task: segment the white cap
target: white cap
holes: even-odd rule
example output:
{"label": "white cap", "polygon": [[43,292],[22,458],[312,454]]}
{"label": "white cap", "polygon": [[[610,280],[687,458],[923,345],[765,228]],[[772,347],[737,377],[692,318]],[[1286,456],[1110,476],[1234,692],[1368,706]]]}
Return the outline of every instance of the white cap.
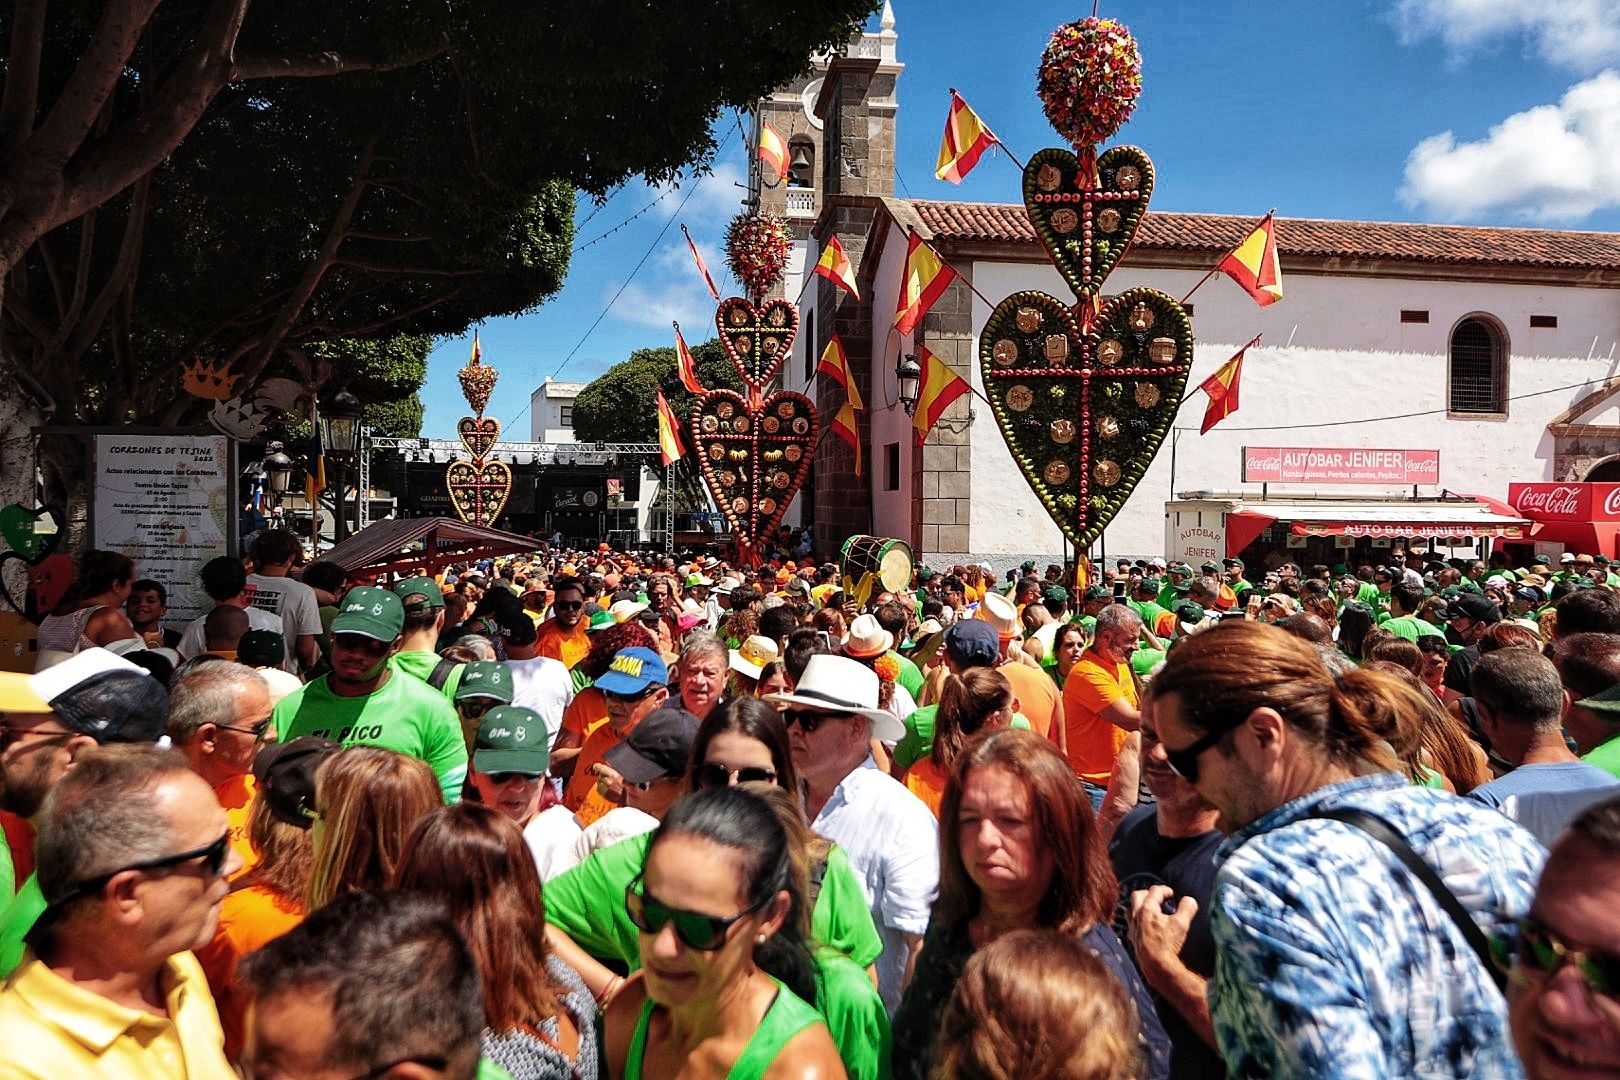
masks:
{"label": "white cap", "polygon": [[94,647],[85,649],[50,667],[33,675],[30,681],[30,687],[36,695],[48,702],[90,678],[106,672],[125,671],[150,676],[147,670],[103,648]]}

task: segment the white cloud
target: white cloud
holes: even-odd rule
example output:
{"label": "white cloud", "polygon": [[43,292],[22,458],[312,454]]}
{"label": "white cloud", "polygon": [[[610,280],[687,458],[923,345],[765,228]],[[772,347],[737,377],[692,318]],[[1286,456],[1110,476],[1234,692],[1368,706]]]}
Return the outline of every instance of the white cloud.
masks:
{"label": "white cloud", "polygon": [[[674,345],[671,322],[679,321],[683,335],[691,346],[714,336],[713,323],[715,304],[699,280],[695,288],[686,283],[644,283],[638,279],[629,283],[613,305],[611,316],[621,323],[663,331],[667,340],[658,343]],[[604,304],[618,291],[619,283],[610,281],[605,289]]]}
{"label": "white cloud", "polygon": [[1557,104],[1541,105],[1513,115],[1491,128],[1484,140],[1460,143],[1450,130],[1419,141],[1407,159],[1401,197],[1407,205],[1425,210],[1430,216],[1450,220],[1477,219],[1487,214],[1500,214],[1535,222],[1569,222],[1620,204],[1620,74],[1610,69],[1572,87]]}
{"label": "white cloud", "polygon": [[[654,212],[666,219],[672,217],[680,207],[680,217],[696,234],[698,225],[709,227],[717,224],[721,227],[742,210],[741,204],[746,192],[747,174],[732,162],[721,162],[709,173],[694,179],[686,178],[658,204]],[[670,185],[647,188],[650,199],[665,191]],[[696,188],[688,197],[689,187],[694,184]]]}
{"label": "white cloud", "polygon": [[1397,0],[1390,14],[1403,44],[1411,45],[1430,37],[1438,37],[1454,55],[1459,57],[1493,45],[1505,38],[1523,37],[1527,47],[1550,64],[1582,72],[1595,71],[1620,59],[1620,3],[1610,0]]}

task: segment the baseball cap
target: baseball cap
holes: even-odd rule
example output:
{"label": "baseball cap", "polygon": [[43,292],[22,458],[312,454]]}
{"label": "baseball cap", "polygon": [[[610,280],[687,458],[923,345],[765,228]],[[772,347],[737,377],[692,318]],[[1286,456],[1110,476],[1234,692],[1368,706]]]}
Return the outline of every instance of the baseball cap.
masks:
{"label": "baseball cap", "polygon": [[1066,603],[1069,599],[1068,590],[1061,586],[1053,585],[1043,590],[1042,597],[1046,600],[1061,603]]}
{"label": "baseball cap", "polygon": [[402,632],[404,621],[404,609],[399,597],[387,589],[371,586],[363,586],[348,591],[332,626],[332,634],[354,634],[375,640],[393,642]]}
{"label": "baseball cap", "polygon": [[1222,560],[1223,564],[1228,567],[1232,567],[1241,570],[1247,569],[1242,559],[1235,557],[1229,557]]}
{"label": "baseball cap", "polygon": [[491,709],[480,722],[475,738],[472,755],[472,767],[482,773],[516,772],[534,776],[544,775],[549,766],[549,734],[544,720],[535,710],[520,706],[507,705]]}
{"label": "baseball cap", "polygon": [[1551,562],[1549,556],[1543,554],[1534,556],[1531,561],[1531,565],[1550,566]]}
{"label": "baseball cap", "polygon": [[686,772],[699,722],[695,715],[682,708],[661,708],[644,717],[623,741],[606,751],[603,760],[629,783],[647,783],[660,778],[682,776]]}
{"label": "baseball cap", "polygon": [[1195,573],[1193,569],[1189,564],[1184,562],[1179,562],[1169,567],[1169,573],[1191,576]]}
{"label": "baseball cap", "polygon": [[1153,557],[1148,561],[1150,567],[1160,570],[1165,570],[1168,564],[1164,558],[1160,557]]}
{"label": "baseball cap", "polygon": [[236,659],[241,663],[256,668],[280,666],[284,662],[286,654],[284,637],[281,632],[267,629],[253,629],[244,633],[239,640]]}
{"label": "baseball cap", "polygon": [[1560,564],[1567,564],[1575,562],[1575,555],[1570,552],[1563,552],[1559,557]]}
{"label": "baseball cap", "polygon": [[684,585],[687,588],[700,587],[708,587],[714,584],[713,580],[701,573],[694,573],[687,576]]}
{"label": "baseball cap", "polygon": [[1201,605],[1191,600],[1177,600],[1171,604],[1171,611],[1182,625],[1189,630],[1195,627],[1206,618],[1206,613]]}
{"label": "baseball cap", "polygon": [[1205,560],[1201,565],[1201,571],[1207,573],[1217,572],[1221,569],[1220,565],[1213,560]]}
{"label": "baseball cap", "polygon": [[1083,602],[1112,601],[1113,595],[1108,587],[1100,584],[1095,584],[1087,587],[1082,596]]}
{"label": "baseball cap", "polygon": [[926,565],[917,566],[916,573],[916,577],[919,582],[931,580],[936,575],[936,571]]}
{"label": "baseball cap", "polygon": [[1521,586],[1514,590],[1514,596],[1519,599],[1525,600],[1532,603],[1540,603],[1544,601],[1544,597],[1539,589],[1533,586]]}
{"label": "baseball cap", "polygon": [[168,699],[166,688],[145,669],[101,648],[88,648],[29,678],[31,691],[46,702],[66,727],[75,733],[90,736],[100,743],[153,743],[165,733]]}
{"label": "baseball cap", "polygon": [[1022,571],[1029,572],[1033,571],[1036,567],[1036,561],[1032,559],[1028,559],[1021,563],[1020,568]]}
{"label": "baseball cap", "polygon": [[1606,556],[1600,554],[1594,556],[1593,560],[1596,565],[1603,566],[1610,566],[1610,559]]}
{"label": "baseball cap", "polygon": [[275,742],[264,745],[255,758],[252,769],[257,791],[265,800],[270,811],[277,819],[302,829],[309,829],[314,821],[315,775],[320,763],[341,747],[337,742],[318,736],[303,736],[284,743]]}
{"label": "baseball cap", "polygon": [[500,661],[474,661],[466,664],[453,698],[457,702],[476,697],[494,698],[504,704],[511,702],[514,693],[511,669]]}
{"label": "baseball cap", "polygon": [[1466,618],[1485,623],[1495,623],[1501,621],[1501,614],[1497,605],[1481,595],[1469,593],[1459,596],[1452,600],[1441,614],[1442,619],[1449,620],[1460,618]]}
{"label": "baseball cap", "polygon": [[609,611],[598,608],[592,611],[589,617],[586,629],[588,633],[596,632],[614,627],[619,623]]}
{"label": "baseball cap", "polygon": [[954,623],[947,629],[944,640],[944,647],[948,655],[959,664],[965,666],[985,666],[995,663],[1000,653],[1000,640],[996,628],[989,623],[979,619],[963,619]]}
{"label": "baseball cap", "polygon": [[417,612],[433,608],[441,608],[445,606],[442,590],[433,579],[425,576],[416,576],[398,582],[393,589],[396,596],[400,598],[405,610]]}
{"label": "baseball cap", "polygon": [[667,685],[669,677],[668,669],[663,659],[653,650],[641,647],[630,647],[619,651],[613,658],[606,672],[593,683],[601,692],[629,696],[641,693],[653,687]]}

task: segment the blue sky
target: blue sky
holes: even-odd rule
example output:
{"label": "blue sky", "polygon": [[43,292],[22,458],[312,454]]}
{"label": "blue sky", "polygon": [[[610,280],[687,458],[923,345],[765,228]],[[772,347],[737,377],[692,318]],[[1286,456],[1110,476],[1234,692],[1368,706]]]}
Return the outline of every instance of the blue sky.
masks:
{"label": "blue sky", "polygon": [[[1142,145],[1156,161],[1155,209],[1261,215],[1274,205],[1282,216],[1620,229],[1620,0],[1318,0],[1289,4],[1228,0],[1115,0],[1100,12],[1127,23],[1144,55],[1144,90],[1134,117],[1112,141]],[[688,226],[727,295],[720,241],[741,200],[748,151],[729,113],[716,129],[726,141],[709,174],[670,192],[629,183],[601,206],[582,199],[578,219],[577,249],[564,287],[538,310],[521,318],[489,320],[481,326],[484,355],[502,373],[488,412],[502,421],[512,439],[529,437],[528,395],[546,376],[586,382],[639,348],[672,344],[669,321],[677,317],[693,344],[710,336],[713,307],[697,278],[678,225]],[[1079,3],[896,0],[898,54],[906,68],[899,82],[897,194],[921,199],[1017,202],[1020,174],[1003,155],[989,154],[960,187],[932,178],[951,85],[956,87],[1021,160],[1043,146],[1060,145],[1034,94],[1035,69],[1050,30],[1085,13]],[[470,353],[470,334],[442,341],[430,358],[423,435],[448,438],[466,407],[454,375]]]}

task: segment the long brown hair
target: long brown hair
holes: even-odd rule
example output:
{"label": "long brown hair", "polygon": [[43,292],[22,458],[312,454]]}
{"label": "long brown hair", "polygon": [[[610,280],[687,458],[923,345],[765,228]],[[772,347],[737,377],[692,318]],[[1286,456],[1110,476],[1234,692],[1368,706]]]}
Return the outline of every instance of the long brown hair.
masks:
{"label": "long brown hair", "polygon": [[1104,919],[1115,903],[1117,887],[1088,798],[1070,765],[1049,741],[1027,730],[997,729],[973,737],[958,756],[946,785],[939,814],[940,886],[933,919],[947,926],[961,926],[980,911],[980,894],[961,858],[959,816],[963,786],[972,770],[998,766],[1018,777],[1028,793],[1034,832],[1046,847],[1053,861],[1052,879],[1039,905],[1041,925],[1075,935]]}
{"label": "long brown hair", "polygon": [[248,821],[249,842],[259,858],[247,876],[245,884],[263,888],[288,905],[303,909],[313,863],[313,838],[311,829],[294,826],[278,818],[270,809],[267,799],[256,795],[250,806]]}
{"label": "long brown hair", "polygon": [[693,740],[683,791],[690,793],[696,789],[695,776],[704,763],[709,743],[719,734],[734,733],[757,740],[767,748],[772,758],[777,785],[797,795],[799,788],[797,773],[793,765],[789,736],[780,711],[762,699],[751,697],[743,697],[730,700],[712,710],[699,726]]}
{"label": "long brown hair", "polygon": [[322,817],[316,824],[314,860],[308,891],[308,909],[312,911],[347,891],[389,888],[407,836],[418,820],[444,802],[433,770],[419,759],[377,747],[353,746],[337,751],[320,764],[316,774],[316,807]]}
{"label": "long brown hair", "polygon": [[[1415,780],[1421,780],[1420,768],[1431,767],[1450,780],[1456,793],[1462,796],[1490,779],[1483,753],[1462,724],[1441,706],[1419,677],[1402,668],[1390,666],[1389,674],[1407,684],[1411,692],[1410,700],[1419,724],[1420,749],[1415,758],[1420,770],[1411,774]],[[1383,662],[1375,662],[1369,667],[1380,671]]]}
{"label": "long brown hair", "polygon": [[1366,702],[1399,697],[1402,684],[1386,673],[1354,669],[1334,678],[1311,645],[1275,627],[1245,620],[1224,622],[1186,639],[1172,651],[1153,683],[1157,698],[1173,693],[1178,696],[1180,718],[1191,726],[1207,731],[1235,729],[1257,708],[1272,708],[1294,729],[1321,746],[1330,761],[1359,773],[1369,771],[1399,771],[1399,764],[1372,716],[1365,713]]}
{"label": "long brown hair", "polygon": [[1011,684],[1001,672],[991,668],[972,668],[960,676],[949,674],[945,679],[936,716],[936,731],[930,754],[931,762],[942,771],[948,770],[970,737],[981,731],[994,713],[1011,708],[1014,694]]}
{"label": "long brown hair", "polygon": [[486,1027],[498,1033],[520,1025],[536,1026],[561,1010],[558,989],[546,969],[545,917],[541,886],[533,857],[518,825],[499,812],[478,804],[466,803],[436,809],[417,822],[402,851],[394,886],[402,891],[422,893],[443,902],[472,949],[483,981]]}

